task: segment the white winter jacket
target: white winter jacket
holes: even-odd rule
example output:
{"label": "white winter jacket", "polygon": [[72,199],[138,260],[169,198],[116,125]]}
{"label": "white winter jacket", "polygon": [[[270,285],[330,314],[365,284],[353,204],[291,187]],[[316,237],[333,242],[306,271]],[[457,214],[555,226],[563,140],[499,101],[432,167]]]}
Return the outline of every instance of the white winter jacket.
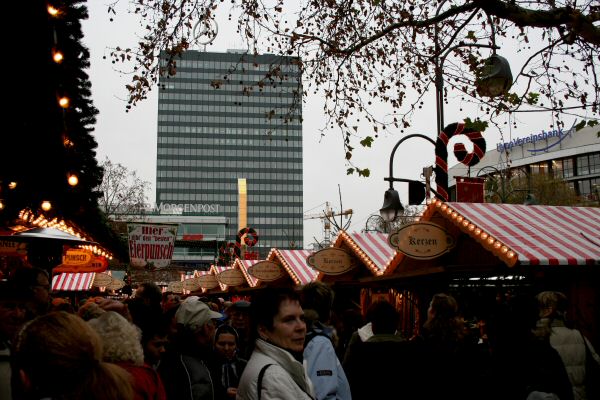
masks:
{"label": "white winter jacket", "polygon": [[[561,321],[553,321],[551,328],[550,343],[553,348],[559,353],[565,367],[573,388],[574,400],[587,400],[585,388],[585,376],[586,350],[584,338],[578,330],[565,327]],[[590,342],[585,339],[596,361],[600,363],[598,355],[594,351]]]}
{"label": "white winter jacket", "polygon": [[261,339],[257,339],[255,348],[240,379],[236,399],[241,400],[258,400],[257,380],[261,369],[268,364],[273,364],[266,369],[262,381],[261,400],[307,400],[314,399],[314,394],[311,382],[306,373],[305,367],[287,351]]}

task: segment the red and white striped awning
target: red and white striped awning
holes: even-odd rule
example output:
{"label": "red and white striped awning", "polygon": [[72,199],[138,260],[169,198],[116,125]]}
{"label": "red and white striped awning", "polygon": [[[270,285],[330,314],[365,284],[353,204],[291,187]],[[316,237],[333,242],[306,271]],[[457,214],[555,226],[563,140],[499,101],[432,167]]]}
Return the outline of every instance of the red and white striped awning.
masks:
{"label": "red and white striped awning", "polygon": [[[212,265],[210,271],[216,276],[217,276],[224,271],[233,268],[230,266],[224,266]],[[219,287],[220,287],[222,291],[226,291],[228,287],[227,285],[223,284],[219,281],[218,280]]]}
{"label": "red and white striped awning", "polygon": [[532,206],[509,204],[477,203],[450,203],[434,202],[429,207],[430,211],[438,211],[452,221],[464,231],[484,244],[511,267],[518,262],[522,265],[591,265],[600,264],[600,208],[555,206]]}
{"label": "red and white striped awning", "polygon": [[382,275],[388,268],[396,256],[399,255],[388,243],[388,234],[376,232],[354,233],[348,233],[341,230],[334,244],[334,247],[340,247],[344,242],[355,254],[371,271],[374,275]]}
{"label": "red and white striped awning", "polygon": [[95,275],[95,273],[61,273],[61,274],[54,276],[52,280],[52,291],[83,291],[91,289]]}
{"label": "red and white striped awning", "polygon": [[239,268],[244,276],[247,282],[250,287],[256,287],[258,280],[248,272],[248,268],[259,262],[265,260],[244,260],[236,259],[234,263],[234,267]]}
{"label": "red and white striped awning", "polygon": [[279,262],[284,268],[297,285],[304,285],[317,279],[318,272],[308,265],[306,261],[307,258],[312,252],[308,250],[282,250],[273,248],[269,254],[266,260]]}

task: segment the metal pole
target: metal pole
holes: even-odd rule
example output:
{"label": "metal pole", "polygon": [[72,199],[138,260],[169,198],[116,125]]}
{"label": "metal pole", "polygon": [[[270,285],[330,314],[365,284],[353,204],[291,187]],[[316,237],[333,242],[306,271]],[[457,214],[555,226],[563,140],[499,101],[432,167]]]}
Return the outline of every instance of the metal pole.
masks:
{"label": "metal pole", "polygon": [[393,161],[397,148],[406,140],[414,137],[418,137],[422,138],[426,140],[435,146],[436,142],[430,138],[424,135],[420,134],[412,134],[404,137],[397,142],[393,149],[391,153],[389,165],[389,178],[385,180],[390,180],[390,189],[393,189]]}

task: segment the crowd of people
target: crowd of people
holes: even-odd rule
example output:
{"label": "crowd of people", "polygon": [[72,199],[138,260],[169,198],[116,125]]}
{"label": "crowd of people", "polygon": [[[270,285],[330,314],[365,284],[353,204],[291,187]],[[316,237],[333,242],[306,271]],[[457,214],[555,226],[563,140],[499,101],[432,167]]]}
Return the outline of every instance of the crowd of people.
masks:
{"label": "crowd of people", "polygon": [[403,337],[398,330],[402,319],[394,305],[385,300],[372,301],[363,320],[354,314],[333,314],[334,291],[324,282],[312,282],[300,288],[269,288],[256,291],[249,300],[227,301],[223,299],[165,293],[154,283],[141,283],[130,298],[118,300],[101,297],[89,297],[77,304],[50,296],[49,276],[42,269],[30,268],[15,273],[0,289],[0,400],[83,399],[189,400],[354,399],[392,398],[397,399],[540,399],[583,400],[595,398],[591,365],[600,365],[600,358],[584,335],[569,324],[567,299],[563,293],[549,291],[533,296],[516,296],[491,313],[485,334],[475,334],[466,327],[455,297],[444,293],[435,294],[430,302],[426,321],[415,337]]}

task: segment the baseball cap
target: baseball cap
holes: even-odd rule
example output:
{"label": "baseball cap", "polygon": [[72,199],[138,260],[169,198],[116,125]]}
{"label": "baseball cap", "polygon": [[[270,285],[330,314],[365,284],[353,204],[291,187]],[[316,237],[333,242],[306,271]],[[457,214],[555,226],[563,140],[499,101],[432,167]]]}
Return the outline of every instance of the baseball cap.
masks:
{"label": "baseball cap", "polygon": [[202,326],[209,322],[212,319],[218,319],[223,317],[222,314],[211,310],[206,303],[202,302],[198,296],[190,296],[181,303],[175,315],[176,322],[194,331],[198,330]]}
{"label": "baseball cap", "polygon": [[251,303],[247,301],[243,300],[238,300],[231,305],[231,308],[236,309],[244,310],[245,309],[249,309],[251,305]]}

